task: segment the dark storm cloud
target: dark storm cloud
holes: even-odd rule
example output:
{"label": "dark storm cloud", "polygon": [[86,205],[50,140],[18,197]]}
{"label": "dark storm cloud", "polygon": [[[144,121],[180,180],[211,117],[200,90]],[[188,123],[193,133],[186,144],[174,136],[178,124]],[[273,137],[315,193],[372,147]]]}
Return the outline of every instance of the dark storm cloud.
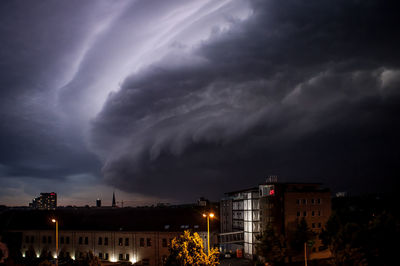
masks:
{"label": "dark storm cloud", "polygon": [[87,151],[79,133],[75,131],[63,122],[57,107],[57,89],[65,83],[73,72],[74,61],[79,57],[81,47],[101,10],[100,5],[94,6],[88,2],[74,1],[46,1],[36,2],[16,1],[1,1],[0,6],[0,33],[1,37],[0,48],[0,163],[4,165],[6,170],[1,172],[0,177],[25,176],[44,178],[61,179],[70,174],[84,172],[95,172],[93,167],[99,167],[96,158]]}
{"label": "dark storm cloud", "polygon": [[400,59],[397,51],[400,44],[397,28],[399,24],[397,13],[398,5],[395,1],[252,1],[254,14],[244,22],[234,22],[229,31],[216,32],[197,49],[189,53],[170,53],[158,62],[126,79],[118,92],[110,94],[102,111],[93,123],[91,146],[104,161],[103,173],[107,182],[125,190],[164,196],[173,194],[182,199],[193,198],[202,194],[218,197],[222,191],[239,188],[259,182],[268,174],[277,174],[287,181],[321,181],[337,189],[357,191],[357,186],[363,186],[364,190],[382,188],[376,185],[383,181],[391,183],[398,172],[399,125],[396,119],[399,113]]}

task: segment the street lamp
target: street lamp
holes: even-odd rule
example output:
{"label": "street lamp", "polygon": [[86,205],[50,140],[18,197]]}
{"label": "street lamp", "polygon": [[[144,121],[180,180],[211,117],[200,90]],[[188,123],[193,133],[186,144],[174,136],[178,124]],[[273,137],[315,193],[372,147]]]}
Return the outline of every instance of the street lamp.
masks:
{"label": "street lamp", "polygon": [[56,266],[58,266],[58,222],[57,220],[53,218],[51,221],[56,224],[56,240],[55,238],[56,242]]}
{"label": "street lamp", "polygon": [[211,213],[203,213],[203,217],[207,218],[207,239],[208,253],[208,257],[210,254],[210,236],[209,223],[209,219],[214,217],[214,213],[210,212]]}

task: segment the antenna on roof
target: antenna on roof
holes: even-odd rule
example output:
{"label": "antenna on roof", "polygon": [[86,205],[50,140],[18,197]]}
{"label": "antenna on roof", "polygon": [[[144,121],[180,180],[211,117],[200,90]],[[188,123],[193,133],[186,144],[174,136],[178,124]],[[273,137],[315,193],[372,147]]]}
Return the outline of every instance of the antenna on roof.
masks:
{"label": "antenna on roof", "polygon": [[269,175],[266,180],[266,183],[278,183],[278,176],[276,175]]}

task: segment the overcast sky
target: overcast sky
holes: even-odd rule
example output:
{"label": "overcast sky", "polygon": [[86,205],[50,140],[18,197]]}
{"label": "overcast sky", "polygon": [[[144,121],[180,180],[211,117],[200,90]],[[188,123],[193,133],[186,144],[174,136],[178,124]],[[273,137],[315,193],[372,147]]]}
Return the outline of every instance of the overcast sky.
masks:
{"label": "overcast sky", "polygon": [[112,191],[116,191],[118,201],[124,200],[125,205],[139,205],[160,202],[193,202],[201,195],[217,201],[225,192],[257,185],[270,175],[278,175],[279,181],[320,182],[336,191],[347,191],[353,193],[391,191],[400,173],[400,119],[400,21],[398,1],[374,0],[294,0],[280,1],[258,0],[226,0],[50,1],[3,1],[0,5],[0,204],[25,205],[41,192],[57,191],[60,205],[94,205],[96,198],[101,198],[106,206],[111,204]]}

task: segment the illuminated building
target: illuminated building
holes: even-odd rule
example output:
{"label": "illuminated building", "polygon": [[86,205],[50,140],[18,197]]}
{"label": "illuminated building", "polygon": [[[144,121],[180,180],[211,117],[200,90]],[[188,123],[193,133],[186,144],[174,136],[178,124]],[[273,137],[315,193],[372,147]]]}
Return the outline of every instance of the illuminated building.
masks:
{"label": "illuminated building", "polygon": [[[331,213],[331,193],[329,189],[322,188],[321,184],[313,183],[279,183],[275,180],[262,184],[257,187],[226,193],[220,204],[221,229],[220,240],[221,248],[223,252],[242,250],[246,257],[251,258],[255,256],[256,250],[257,236],[264,231],[269,224],[275,228],[286,237],[294,231],[299,221],[304,218],[308,225],[309,229],[317,233],[321,232],[325,225]],[[315,253],[324,248],[318,238],[312,247],[311,251]]]}
{"label": "illuminated building", "polygon": [[52,193],[40,193],[40,196],[32,200],[32,203],[29,204],[29,206],[36,209],[40,209],[53,210],[57,208],[57,194],[54,192],[50,192]]}
{"label": "illuminated building", "polygon": [[[0,214],[0,227],[20,238],[21,245],[20,250],[22,254],[26,254],[29,250],[33,250],[39,257],[42,250],[49,250],[54,258],[56,254],[55,239],[55,230],[50,218],[55,216],[59,222],[59,252],[58,256],[61,260],[65,255],[75,259],[83,258],[90,250],[101,260],[102,264],[109,262],[126,262],[139,263],[139,265],[163,265],[163,261],[169,253],[168,246],[172,239],[182,234],[184,230],[190,230],[198,233],[203,240],[205,250],[207,246],[207,221],[202,215],[204,208],[196,205],[171,207],[107,208],[60,208],[55,211],[44,211],[32,210],[28,211],[12,210]],[[211,247],[217,246],[219,224],[217,216],[216,219],[210,220],[210,237]]]}

